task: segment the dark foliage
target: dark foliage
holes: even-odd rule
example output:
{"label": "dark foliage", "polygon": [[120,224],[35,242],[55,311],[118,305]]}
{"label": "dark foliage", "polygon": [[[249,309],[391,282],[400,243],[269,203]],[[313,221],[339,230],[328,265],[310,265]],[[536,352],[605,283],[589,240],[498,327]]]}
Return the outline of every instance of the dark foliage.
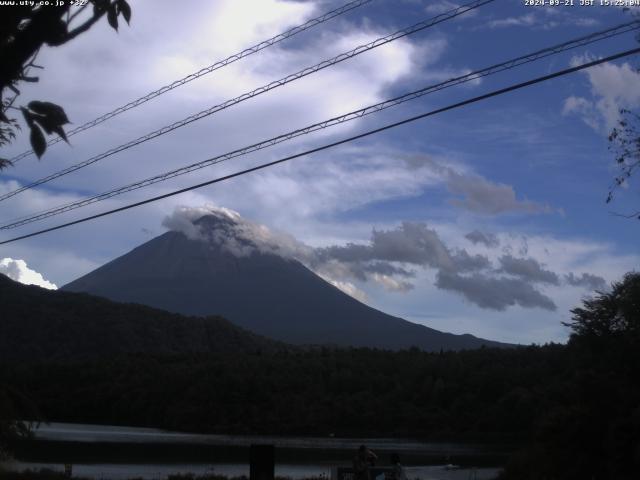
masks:
{"label": "dark foliage", "polygon": [[34,402],[14,387],[0,381],[0,462],[8,455],[8,445],[15,440],[27,438],[31,435],[32,422],[21,420],[30,418],[36,422],[40,417],[40,413]]}
{"label": "dark foliage", "polygon": [[503,351],[490,349],[436,354],[416,350],[395,352],[366,349],[327,349],[266,353],[162,356],[141,354],[87,362],[25,363],[11,366],[0,373],[37,400],[47,418],[61,421],[151,426],[190,431],[226,433],[316,434],[402,436],[442,439],[479,439],[526,438],[536,416],[555,404],[547,389],[549,379],[560,389],[565,349],[559,346],[525,348]]}
{"label": "dark foliage", "polygon": [[[3,307],[0,323],[0,363],[10,370],[12,362],[43,361],[80,361],[93,358],[104,358],[119,354],[141,352],[166,355],[191,352],[225,353],[259,351],[270,352],[284,347],[280,344],[243,330],[218,317],[201,318],[185,317],[138,305],[119,304],[88,295],[48,291],[37,287],[21,285],[0,274],[0,303]],[[0,377],[0,457],[6,450],[6,445],[16,438],[29,436],[30,424],[19,419],[40,420],[40,415],[35,405],[41,400],[25,392],[17,378],[8,382],[6,377]]]}
{"label": "dark foliage", "polygon": [[[0,114],[0,146],[8,143],[15,138],[16,133],[19,129],[15,119],[6,115],[9,109],[20,110],[29,129],[31,146],[38,157],[43,155],[47,146],[45,134],[57,134],[66,141],[66,135],[62,127],[69,122],[63,108],[50,102],[32,101],[26,106],[17,107],[13,105],[21,91],[17,88],[21,82],[38,82],[38,77],[30,75],[31,70],[43,68],[34,63],[39,51],[44,46],[56,47],[64,44],[90,29],[96,22],[106,14],[108,22],[116,31],[118,27],[118,17],[122,16],[128,24],[131,17],[131,9],[126,0],[88,0],[87,5],[77,8],[72,15],[70,2],[57,6],[40,4],[34,1],[32,5],[3,6],[0,18],[0,96],[1,103]],[[87,16],[81,24],[74,23],[83,10],[89,6],[93,7],[92,15]],[[11,165],[11,161],[0,157],[0,170]],[[8,91],[13,93],[13,98],[7,99]]]}
{"label": "dark foliage", "polygon": [[[609,203],[613,200],[616,190],[623,186],[627,185],[631,182],[633,173],[640,167],[640,114],[626,109],[620,109],[621,118],[616,126],[611,132],[609,136],[609,149],[614,153],[618,171],[613,183],[609,190],[606,202]],[[625,215],[630,218],[633,217],[640,219],[640,211]]]}
{"label": "dark foliage", "polygon": [[573,318],[569,325],[573,331],[566,353],[566,381],[555,395],[554,405],[536,420],[532,446],[515,458],[504,475],[503,479],[602,479],[621,480],[637,478],[640,467],[640,273],[628,273],[621,282],[614,283],[610,292],[602,293],[584,301],[583,307],[572,310]]}
{"label": "dark foliage", "polygon": [[[609,149],[614,153],[616,163],[618,167],[618,173],[614,178],[614,182],[610,188],[605,203],[609,203],[613,201],[616,190],[623,186],[628,186],[632,179],[633,172],[640,166],[640,115],[625,108],[619,110],[620,118],[617,125],[612,130],[609,136]],[[637,19],[640,18],[640,14],[635,10],[625,6],[623,10]],[[640,210],[629,214],[620,215],[629,218],[636,218],[640,221]],[[636,34],[635,40],[640,43],[640,34]]]}
{"label": "dark foliage", "polygon": [[[608,293],[600,293],[573,310],[572,337],[568,345],[533,346],[510,349],[482,349],[457,352],[428,353],[415,349],[394,352],[374,349],[290,348],[202,351],[198,353],[155,351],[131,353],[126,350],[104,351],[81,362],[69,352],[40,361],[41,352],[33,352],[30,360],[0,364],[0,380],[13,385],[37,402],[47,420],[163,427],[169,429],[216,433],[325,434],[415,437],[430,440],[502,441],[528,446],[514,456],[503,474],[503,479],[635,479],[640,467],[640,351],[637,332],[640,294],[640,274],[630,273]],[[67,298],[98,302],[94,297],[74,295]],[[88,315],[82,327],[92,330],[95,324]],[[52,305],[44,305],[38,314],[45,319]],[[105,336],[106,345],[116,345]]]}
{"label": "dark foliage", "polygon": [[28,361],[34,359],[41,361],[68,361],[110,357],[114,355],[130,353],[172,354],[191,353],[240,353],[258,351],[269,351],[284,348],[282,344],[248,332],[219,317],[197,318],[173,314],[141,305],[117,303],[90,295],[65,292],[53,292],[34,286],[24,286],[0,274],[0,303],[3,307],[3,316],[0,322],[0,362]]}
{"label": "dark foliage", "polygon": [[573,320],[565,325],[570,326],[573,332],[571,340],[575,343],[594,340],[600,342],[614,339],[618,340],[623,339],[635,342],[640,341],[640,273],[631,272],[626,275],[622,281],[614,283],[610,292],[600,292],[595,297],[585,300],[583,308],[576,308],[572,310]]}

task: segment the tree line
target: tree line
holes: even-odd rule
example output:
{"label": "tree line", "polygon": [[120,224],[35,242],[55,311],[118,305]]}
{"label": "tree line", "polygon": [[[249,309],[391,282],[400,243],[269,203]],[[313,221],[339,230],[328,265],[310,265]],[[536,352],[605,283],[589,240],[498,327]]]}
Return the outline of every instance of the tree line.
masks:
{"label": "tree line", "polygon": [[252,349],[237,353],[226,351],[170,354],[154,353],[126,353],[86,360],[26,361],[1,364],[0,379],[36,402],[42,418],[58,421],[163,427],[175,430],[216,433],[410,437],[424,440],[505,441],[522,446],[506,467],[503,479],[568,479],[577,478],[616,479],[635,478],[640,462],[640,274],[629,274],[610,291],[586,300],[582,307],[574,309],[569,344],[430,353],[415,348],[396,352],[371,349],[298,348]]}

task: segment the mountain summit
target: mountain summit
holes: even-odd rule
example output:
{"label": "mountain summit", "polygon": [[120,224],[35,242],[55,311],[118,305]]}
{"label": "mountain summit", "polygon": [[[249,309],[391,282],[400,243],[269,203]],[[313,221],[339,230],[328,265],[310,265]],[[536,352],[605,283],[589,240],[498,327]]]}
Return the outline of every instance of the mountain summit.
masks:
{"label": "mountain summit", "polygon": [[[138,303],[181,314],[202,316],[219,315],[242,327],[262,335],[294,344],[320,344],[397,349],[415,346],[428,351],[463,349],[504,345],[472,336],[445,333],[389,315],[361,303],[324,280],[294,258],[284,256],[283,247],[287,242],[271,242],[267,228],[241,221],[235,212],[222,209],[216,212],[166,225],[174,229],[155,238],[84,276],[64,286],[63,290],[89,293],[120,302]],[[297,248],[289,245],[288,250]]]}

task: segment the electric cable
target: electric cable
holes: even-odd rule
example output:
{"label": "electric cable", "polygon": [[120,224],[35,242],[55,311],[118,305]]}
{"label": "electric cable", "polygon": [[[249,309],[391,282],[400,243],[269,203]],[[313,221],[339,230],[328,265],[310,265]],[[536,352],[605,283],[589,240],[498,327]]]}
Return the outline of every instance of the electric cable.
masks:
{"label": "electric cable", "polygon": [[574,48],[596,42],[640,28],[640,21],[637,20],[584,36],[503,62],[498,64],[457,77],[372,105],[326,120],[235,150],[182,167],[90,197],[72,202],[32,214],[11,220],[0,226],[0,230],[12,229],[30,223],[142,188],[219,163],[255,152],[292,139],[304,135],[378,112],[444,89],[518,67]]}
{"label": "electric cable", "polygon": [[204,182],[137,202],[121,207],[27,234],[0,242],[1,245],[32,237],[81,223],[147,204],[166,198],[224,181],[308,155],[350,142],[428,117],[511,92],[604,63],[640,53],[640,48],[635,48],[600,59],[559,71],[500,89],[441,108],[418,115],[353,136],[277,160],[249,168]]}
{"label": "electric cable", "polygon": [[145,135],[42,178],[0,196],[1,202],[22,192],[76,171],[117,153],[153,139],[247,100],[334,65],[373,49],[448,20],[486,4],[490,3],[496,0],[477,0],[444,13],[363,45],[312,66],[304,69],[217,105],[211,107],[172,124],[161,128]]}
{"label": "electric cable", "polygon": [[[143,104],[159,96],[194,80],[260,51],[291,37],[366,4],[374,0],[354,0],[340,7],[330,11],[272,37],[242,51],[201,69],[130,102],[100,116],[73,129],[66,133],[67,138],[100,124],[118,115]],[[28,150],[10,159],[13,164],[33,154],[33,150]],[[46,142],[49,146],[62,141],[61,137],[53,137]]]}

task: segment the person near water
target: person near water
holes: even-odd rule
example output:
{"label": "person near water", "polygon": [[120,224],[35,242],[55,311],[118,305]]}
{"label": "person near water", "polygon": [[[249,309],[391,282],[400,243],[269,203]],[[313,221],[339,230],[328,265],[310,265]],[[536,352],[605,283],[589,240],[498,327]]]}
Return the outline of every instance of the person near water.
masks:
{"label": "person near water", "polygon": [[375,465],[375,461],[377,457],[374,452],[368,449],[365,445],[361,445],[358,450],[356,455],[353,460],[354,476],[354,480],[371,480],[369,467]]}
{"label": "person near water", "polygon": [[407,480],[406,472],[404,468],[400,462],[400,457],[398,453],[393,453],[390,458],[390,460],[393,470],[392,474],[393,476],[393,480]]}

